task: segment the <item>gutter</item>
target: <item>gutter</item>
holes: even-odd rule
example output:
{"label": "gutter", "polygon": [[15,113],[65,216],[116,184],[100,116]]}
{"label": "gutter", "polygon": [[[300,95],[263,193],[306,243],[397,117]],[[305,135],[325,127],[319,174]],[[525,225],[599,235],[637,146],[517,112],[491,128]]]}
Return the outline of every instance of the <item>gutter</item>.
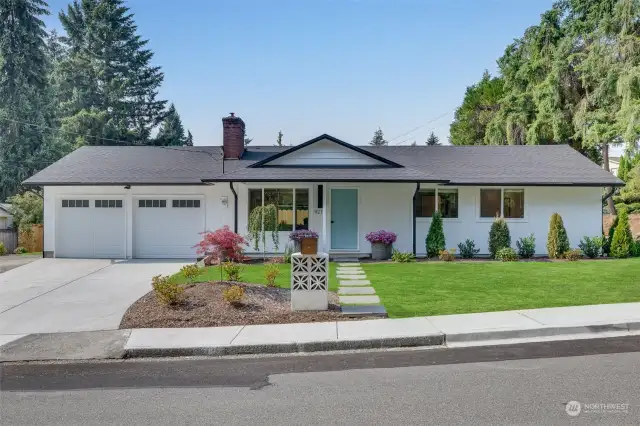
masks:
{"label": "gutter", "polygon": [[234,232],[237,233],[238,231],[238,197],[237,193],[234,188],[233,183],[234,182],[229,182],[230,188],[233,194],[234,198]]}
{"label": "gutter", "polygon": [[416,239],[416,210],[417,198],[420,188],[420,182],[417,182],[415,192],[414,191],[412,206],[413,204],[412,215],[412,225],[413,233],[412,231],[413,252],[414,256],[417,255],[416,244],[417,244]]}

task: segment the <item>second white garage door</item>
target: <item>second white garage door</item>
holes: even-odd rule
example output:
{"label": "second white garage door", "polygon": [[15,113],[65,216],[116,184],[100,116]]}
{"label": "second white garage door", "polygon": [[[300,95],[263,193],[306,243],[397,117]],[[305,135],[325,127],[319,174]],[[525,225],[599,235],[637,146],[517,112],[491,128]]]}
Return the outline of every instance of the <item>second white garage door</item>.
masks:
{"label": "second white garage door", "polygon": [[200,233],[205,230],[205,216],[204,199],[199,197],[185,198],[162,197],[139,198],[134,200],[133,241],[133,252],[135,258],[196,258],[196,250],[192,247],[202,239]]}

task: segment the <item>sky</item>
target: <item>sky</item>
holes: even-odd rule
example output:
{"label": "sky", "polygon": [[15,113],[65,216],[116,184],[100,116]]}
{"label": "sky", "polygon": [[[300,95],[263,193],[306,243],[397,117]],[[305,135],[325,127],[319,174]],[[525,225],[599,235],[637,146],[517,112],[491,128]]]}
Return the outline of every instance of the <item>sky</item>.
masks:
{"label": "sky", "polygon": [[[245,121],[248,135],[255,145],[273,145],[281,129],[285,145],[295,145],[325,133],[356,145],[367,144],[379,126],[390,144],[423,144],[432,130],[444,142],[447,138],[456,107],[460,105],[467,87],[480,79],[484,70],[496,71],[496,61],[510,42],[521,36],[526,28],[539,22],[540,14],[551,7],[553,0],[294,0],[287,1],[275,0],[130,0],[125,3],[134,13],[139,32],[155,53],[153,63],[162,67],[166,77],[159,96],[174,103],[186,128],[192,130],[195,145],[220,145],[222,141],[221,118],[233,111]],[[57,14],[70,0],[48,0],[52,15],[44,19],[48,27],[61,29]]]}

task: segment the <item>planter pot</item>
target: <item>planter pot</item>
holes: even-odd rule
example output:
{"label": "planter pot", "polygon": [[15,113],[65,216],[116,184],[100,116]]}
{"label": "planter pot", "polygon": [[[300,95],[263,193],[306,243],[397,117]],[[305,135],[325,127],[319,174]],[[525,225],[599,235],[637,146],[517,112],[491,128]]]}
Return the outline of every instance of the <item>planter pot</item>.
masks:
{"label": "planter pot", "polygon": [[372,260],[386,260],[391,258],[392,252],[392,244],[376,243],[372,243]]}
{"label": "planter pot", "polygon": [[304,255],[313,255],[317,254],[317,247],[318,239],[314,238],[306,238],[302,240],[300,244],[301,248],[301,253]]}

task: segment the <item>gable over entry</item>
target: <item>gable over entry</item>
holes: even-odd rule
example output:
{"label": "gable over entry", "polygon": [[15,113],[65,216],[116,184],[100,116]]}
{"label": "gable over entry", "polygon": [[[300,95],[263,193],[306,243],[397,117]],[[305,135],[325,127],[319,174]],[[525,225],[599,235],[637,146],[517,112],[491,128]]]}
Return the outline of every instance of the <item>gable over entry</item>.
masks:
{"label": "gable over entry", "polygon": [[310,168],[317,167],[328,168],[332,167],[345,168],[356,168],[360,167],[373,168],[398,168],[402,166],[387,159],[342,141],[327,134],[324,134],[318,137],[297,146],[291,148],[254,164],[248,167],[299,167]]}

